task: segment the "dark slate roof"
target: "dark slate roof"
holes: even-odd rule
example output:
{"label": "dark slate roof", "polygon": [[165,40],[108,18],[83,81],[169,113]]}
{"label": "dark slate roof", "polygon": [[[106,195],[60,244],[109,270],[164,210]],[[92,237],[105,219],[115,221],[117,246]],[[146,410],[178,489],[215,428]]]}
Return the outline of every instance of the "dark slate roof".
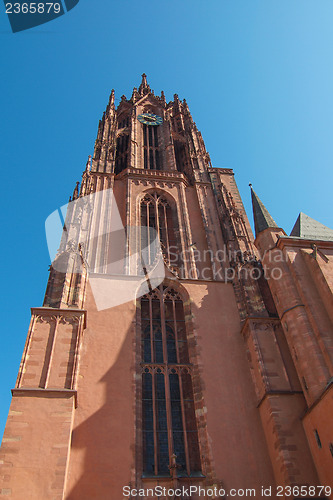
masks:
{"label": "dark slate roof", "polygon": [[278,227],[276,223],[271,216],[268,211],[250,185],[251,189],[252,204],[253,210],[254,221],[255,229],[256,236],[262,231],[268,228]]}
{"label": "dark slate roof", "polygon": [[301,212],[298,217],[296,222],[291,232],[290,236],[299,237],[312,240],[318,240],[333,241],[333,230],[324,225]]}

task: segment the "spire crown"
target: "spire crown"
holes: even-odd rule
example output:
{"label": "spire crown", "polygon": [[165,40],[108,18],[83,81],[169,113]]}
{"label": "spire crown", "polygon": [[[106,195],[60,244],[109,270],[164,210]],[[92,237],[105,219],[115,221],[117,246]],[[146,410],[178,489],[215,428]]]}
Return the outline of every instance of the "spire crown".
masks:
{"label": "spire crown", "polygon": [[115,90],[113,89],[112,88],[109,100],[109,105],[113,105],[115,101]]}
{"label": "spire crown", "polygon": [[261,232],[268,228],[278,228],[278,226],[262,202],[254,191],[251,184],[249,184],[251,191],[252,204],[255,229],[256,236]]}
{"label": "spire crown", "polygon": [[139,88],[139,91],[140,95],[144,95],[149,93],[151,91],[150,87],[147,82],[147,76],[144,72],[142,75],[142,80],[141,84]]}

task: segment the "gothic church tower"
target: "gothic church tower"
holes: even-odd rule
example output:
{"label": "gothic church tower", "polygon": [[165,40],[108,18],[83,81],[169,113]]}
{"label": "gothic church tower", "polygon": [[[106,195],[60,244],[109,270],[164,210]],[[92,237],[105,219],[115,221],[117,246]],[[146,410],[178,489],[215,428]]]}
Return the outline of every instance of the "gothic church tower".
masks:
{"label": "gothic church tower", "polygon": [[[259,497],[262,486],[317,485],[319,480],[299,416],[306,408],[306,400],[269,286],[262,272],[262,266],[231,169],[212,168],[209,155],[186,102],[175,95],[173,101],[167,103],[163,91],[159,97],[151,90],[144,73],[140,87],[135,88],[130,99],[123,96],[117,108],[113,91],[100,123],[93,157],[88,160],[81,182],[77,184],[68,208],[60,247],[52,265],[43,307],[32,308],[32,317],[1,449],[1,498],[16,500],[101,500],[127,498],[122,487],[141,488],[195,486],[230,489],[255,488]],[[163,277],[156,285],[146,266],[154,263],[155,256],[150,254],[151,243],[156,240],[161,245]]]}

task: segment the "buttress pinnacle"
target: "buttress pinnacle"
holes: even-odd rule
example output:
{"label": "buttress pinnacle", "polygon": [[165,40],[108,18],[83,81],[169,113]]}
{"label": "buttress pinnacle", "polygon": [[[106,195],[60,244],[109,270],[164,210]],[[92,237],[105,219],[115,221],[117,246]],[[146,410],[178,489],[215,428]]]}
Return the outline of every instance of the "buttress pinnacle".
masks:
{"label": "buttress pinnacle", "polygon": [[115,101],[115,92],[113,88],[111,91],[111,92],[109,100],[109,105],[113,105]]}
{"label": "buttress pinnacle", "polygon": [[150,88],[147,82],[147,76],[144,72],[142,75],[142,80],[141,84],[139,88],[139,91],[140,95],[144,95],[150,92]]}

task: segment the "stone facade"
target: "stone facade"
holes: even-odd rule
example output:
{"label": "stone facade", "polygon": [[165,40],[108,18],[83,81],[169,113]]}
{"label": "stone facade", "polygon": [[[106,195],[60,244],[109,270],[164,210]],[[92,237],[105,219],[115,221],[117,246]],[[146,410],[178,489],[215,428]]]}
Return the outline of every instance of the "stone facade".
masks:
{"label": "stone facade", "polygon": [[[333,366],[332,242],[286,236],[262,208],[260,200],[256,202],[257,234],[255,242],[231,169],[213,168],[201,136],[185,102],[176,96],[167,104],[163,93],[156,97],[143,74],[141,86],[115,108],[113,91],[99,126],[94,155],[88,160],[81,183],[77,183],[68,209],[60,247],[51,269],[43,307],[34,309],[0,452],[0,497],[9,500],[101,500],[127,498],[122,487],[141,488],[195,486],[221,489],[213,498],[225,498],[232,489],[239,490],[237,496],[251,496],[242,490],[255,489],[256,497],[263,498],[262,489],[272,488],[271,498],[290,498],[285,489],[279,496],[276,487],[333,485],[333,435],[331,427]],[[144,265],[140,285],[146,285],[146,296],[137,289],[133,296],[110,307],[106,305],[137,280],[143,239],[142,225],[155,230],[162,247],[164,279],[154,291]],[[146,412],[143,378],[146,372],[153,382],[164,375],[168,469],[167,475],[159,473],[163,445],[157,446],[162,419],[156,409],[162,398],[153,395],[153,460],[147,450]],[[142,296],[151,309],[160,301],[163,317],[158,317],[163,343],[163,360],[143,359],[145,318]],[[180,308],[178,336],[185,332],[173,362],[169,353],[171,324],[164,309],[166,302]],[[176,420],[169,381],[176,372],[179,381],[181,418]],[[183,397],[181,378],[190,376],[193,398]],[[151,357],[156,356],[158,339],[152,340],[154,320],[150,319]],[[196,444],[191,432],[197,436],[200,466],[192,467]],[[115,218],[127,230],[118,238],[113,231]],[[310,498],[333,498],[318,488]],[[188,351],[188,362],[180,361],[180,348]],[[174,451],[184,449],[184,465]],[[148,460],[152,460],[154,471],[147,474]],[[176,445],[176,436],[181,434],[184,444]],[[190,425],[188,416],[192,407],[195,416]],[[177,250],[172,260],[171,241]],[[199,499],[196,493],[186,498]]]}

